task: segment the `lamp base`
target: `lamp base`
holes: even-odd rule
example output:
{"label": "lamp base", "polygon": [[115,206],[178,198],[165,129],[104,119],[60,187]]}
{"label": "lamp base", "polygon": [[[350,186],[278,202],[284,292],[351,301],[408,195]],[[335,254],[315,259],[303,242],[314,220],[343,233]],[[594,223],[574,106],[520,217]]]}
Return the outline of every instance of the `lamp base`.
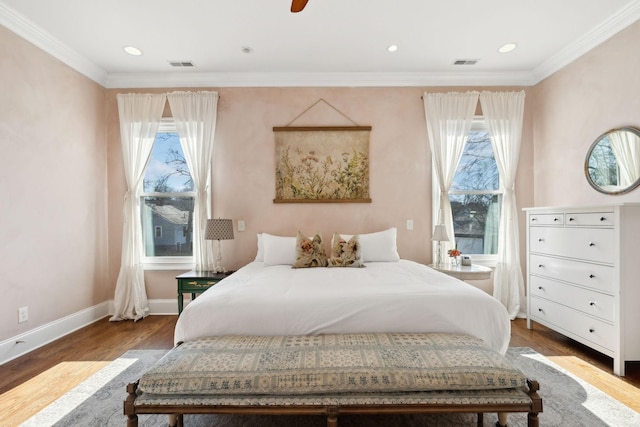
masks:
{"label": "lamp base", "polygon": [[226,273],[226,269],[222,266],[222,264],[221,241],[219,239],[218,242],[218,250],[216,260],[215,262],[213,271],[216,273]]}

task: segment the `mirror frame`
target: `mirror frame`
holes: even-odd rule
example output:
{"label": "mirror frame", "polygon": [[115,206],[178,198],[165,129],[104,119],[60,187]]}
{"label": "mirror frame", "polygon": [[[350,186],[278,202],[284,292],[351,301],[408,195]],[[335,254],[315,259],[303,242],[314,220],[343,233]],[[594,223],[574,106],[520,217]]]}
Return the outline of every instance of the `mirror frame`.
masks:
{"label": "mirror frame", "polygon": [[591,145],[588,150],[585,159],[584,168],[584,172],[588,182],[595,190],[601,193],[609,195],[618,195],[625,194],[633,190],[640,185],[640,178],[630,185],[618,191],[612,191],[606,190],[596,184],[592,179],[589,173],[589,160],[595,148],[601,141],[605,137],[614,132],[623,131],[627,131],[633,133],[640,139],[640,129],[626,125],[625,127],[615,128],[608,131],[599,136]]}

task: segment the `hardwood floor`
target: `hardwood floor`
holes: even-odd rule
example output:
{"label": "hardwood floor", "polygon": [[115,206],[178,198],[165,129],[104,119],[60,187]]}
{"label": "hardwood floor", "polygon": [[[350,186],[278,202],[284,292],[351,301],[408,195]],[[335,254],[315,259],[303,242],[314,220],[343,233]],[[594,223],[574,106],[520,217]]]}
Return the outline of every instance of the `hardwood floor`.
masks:
{"label": "hardwood floor", "polygon": [[[105,318],[2,366],[0,378],[0,413],[4,414],[3,425],[16,425],[38,411],[104,366],[130,349],[170,349],[173,345],[173,333],[177,316],[150,316],[138,322],[110,322]],[[626,363],[626,377],[618,377],[612,374],[612,359],[542,326],[536,324],[533,330],[528,330],[524,318],[512,321],[511,346],[532,348],[596,387],[640,412],[640,362]]]}

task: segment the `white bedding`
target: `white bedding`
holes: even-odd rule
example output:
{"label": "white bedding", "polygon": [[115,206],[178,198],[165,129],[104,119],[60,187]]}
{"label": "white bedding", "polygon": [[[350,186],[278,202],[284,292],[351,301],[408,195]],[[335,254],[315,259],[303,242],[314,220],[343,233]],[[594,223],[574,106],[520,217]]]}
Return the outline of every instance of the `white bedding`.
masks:
{"label": "white bedding", "polygon": [[492,348],[505,355],[510,339],[510,321],[506,309],[494,298],[477,288],[418,263],[406,260],[395,262],[366,263],[366,268],[317,268],[295,269],[285,265],[264,266],[262,262],[252,262],[218,283],[186,306],[177,322],[174,338],[176,343],[207,336],[232,335],[309,335],[327,333],[410,332],[464,333],[480,338]]}

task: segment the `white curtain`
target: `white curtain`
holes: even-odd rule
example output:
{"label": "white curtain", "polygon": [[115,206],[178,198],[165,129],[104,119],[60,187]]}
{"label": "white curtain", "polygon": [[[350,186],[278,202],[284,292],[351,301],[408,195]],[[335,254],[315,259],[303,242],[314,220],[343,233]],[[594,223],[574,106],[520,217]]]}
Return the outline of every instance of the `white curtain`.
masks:
{"label": "white curtain", "polygon": [[618,130],[620,131],[610,132],[608,136],[612,150],[619,168],[620,175],[619,186],[625,188],[635,183],[640,177],[640,140],[634,133],[624,130]]}
{"label": "white curtain", "polygon": [[519,244],[519,229],[515,190],[515,182],[520,150],[525,93],[521,91],[516,93],[503,93],[481,92],[480,97],[481,107],[490,136],[499,173],[503,194],[502,208],[499,225],[498,259],[494,275],[494,295],[507,309],[512,319],[518,316],[523,317],[526,309],[525,301],[524,283],[520,261]]}
{"label": "white curtain", "polygon": [[439,196],[434,202],[433,213],[435,218],[434,225],[444,224],[450,241],[443,243],[443,253],[454,247],[455,242],[451,206],[448,194],[459,162],[462,156],[464,145],[471,127],[478,100],[478,92],[471,92],[462,93],[424,93],[423,97],[429,142],[438,183]]}
{"label": "white curtain", "polygon": [[166,101],[166,94],[118,94],[117,96],[124,167],[127,189],[125,196],[123,213],[124,219],[122,246],[121,265],[116,287],[114,301],[115,311],[110,320],[115,321],[129,319],[138,320],[147,316],[149,312],[148,302],[145,287],[142,260],[144,252],[140,214],[140,194],[143,188],[143,176],[153,145]]}
{"label": "white curtain", "polygon": [[205,233],[206,221],[210,216],[211,210],[210,177],[216,125],[218,96],[217,92],[174,92],[167,95],[186,161],[192,176],[196,193],[193,222],[193,253],[196,270],[212,270],[212,253],[211,246],[204,238]]}

